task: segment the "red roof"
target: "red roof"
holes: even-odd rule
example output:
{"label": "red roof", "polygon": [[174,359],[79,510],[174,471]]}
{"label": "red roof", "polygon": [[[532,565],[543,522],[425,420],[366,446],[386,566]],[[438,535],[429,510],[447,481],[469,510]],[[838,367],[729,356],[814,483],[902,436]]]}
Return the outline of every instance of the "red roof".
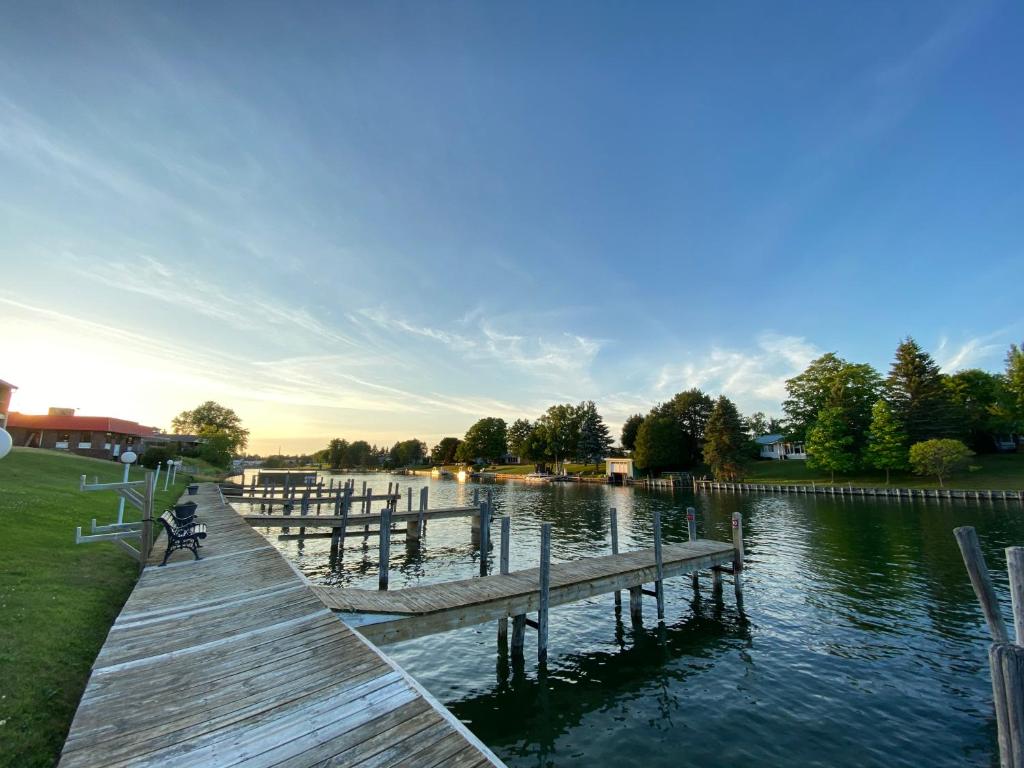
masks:
{"label": "red roof", "polygon": [[143,426],[135,422],[109,417],[49,415],[33,415],[11,412],[8,417],[7,427],[43,430],[102,432],[148,437],[158,433],[156,428]]}

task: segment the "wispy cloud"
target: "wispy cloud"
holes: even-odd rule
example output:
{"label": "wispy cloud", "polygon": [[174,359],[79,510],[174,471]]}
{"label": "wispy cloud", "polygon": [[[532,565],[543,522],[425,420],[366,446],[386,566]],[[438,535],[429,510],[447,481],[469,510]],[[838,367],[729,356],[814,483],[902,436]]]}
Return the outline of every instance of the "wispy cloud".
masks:
{"label": "wispy cloud", "polygon": [[974,367],[986,362],[994,362],[1002,357],[1008,347],[1008,338],[1010,338],[1010,328],[1004,328],[992,333],[970,338],[958,344],[950,341],[946,336],[941,337],[933,357],[943,371],[952,373],[958,370]]}

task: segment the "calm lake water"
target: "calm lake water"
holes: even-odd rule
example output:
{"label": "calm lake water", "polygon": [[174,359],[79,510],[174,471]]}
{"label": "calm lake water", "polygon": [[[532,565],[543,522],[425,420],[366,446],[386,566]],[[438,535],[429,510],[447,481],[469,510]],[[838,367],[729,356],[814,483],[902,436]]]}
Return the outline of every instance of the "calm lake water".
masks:
{"label": "calm lake water", "polygon": [[[387,646],[384,650],[443,702],[510,766],[734,766],[739,764],[820,766],[995,766],[998,759],[986,657],[987,633],[951,531],[960,524],[976,526],[1007,616],[1010,612],[1003,547],[1024,543],[1024,512],[1018,503],[891,501],[631,490],[600,485],[499,483],[479,486],[493,491],[498,513],[512,515],[512,569],[535,566],[539,558],[539,524],[553,522],[552,559],[571,560],[610,552],[607,509],[619,509],[621,549],[652,547],[651,512],[661,510],[665,541],[686,541],[685,507],[697,507],[700,537],[729,541],[731,513],[743,513],[747,559],[743,610],[738,610],[728,575],[722,602],[713,601],[707,578],[696,600],[688,578],[666,580],[666,623],[659,628],[653,599],[646,599],[643,629],[616,618],[611,594],[552,610],[547,669],[537,668],[533,631],[528,630],[525,665],[515,669],[497,655],[494,623]],[[421,549],[407,549],[401,535],[392,542],[391,589],[477,575],[479,567],[467,519],[430,522]],[[279,549],[316,582],[376,589],[376,540],[352,536],[341,560],[331,561],[327,540],[278,542]],[[362,476],[379,493],[392,480],[415,490],[428,484],[431,507],[468,504],[475,485],[377,474]]]}

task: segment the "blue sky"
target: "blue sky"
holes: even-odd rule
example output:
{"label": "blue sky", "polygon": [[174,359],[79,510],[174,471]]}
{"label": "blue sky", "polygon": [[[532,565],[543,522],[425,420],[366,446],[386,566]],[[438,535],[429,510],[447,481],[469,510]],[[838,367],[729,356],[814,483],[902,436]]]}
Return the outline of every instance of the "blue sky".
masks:
{"label": "blue sky", "polygon": [[946,367],[1001,368],[1007,345],[1024,337],[1020,280],[1024,259],[1023,9],[1016,3],[465,3],[22,4],[5,9],[0,43],[0,376],[21,386],[12,406],[29,412],[57,404],[164,425],[176,412],[211,397],[235,408],[252,429],[256,450],[313,448],[335,435],[389,442],[415,435],[431,443],[487,415],[534,417],[554,401],[594,399],[613,425],[691,385],[732,396],[743,410],[778,413],[784,381],[825,350],[886,369],[898,340],[911,333]]}

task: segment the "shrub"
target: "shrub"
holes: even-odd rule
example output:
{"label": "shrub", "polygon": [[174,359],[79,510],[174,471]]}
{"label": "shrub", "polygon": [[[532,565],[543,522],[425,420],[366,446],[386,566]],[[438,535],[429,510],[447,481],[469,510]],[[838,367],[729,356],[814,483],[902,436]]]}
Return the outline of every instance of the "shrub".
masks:
{"label": "shrub", "polygon": [[173,451],[162,447],[149,447],[142,455],[139,461],[140,466],[150,469],[156,469],[158,465],[165,465],[167,460],[175,458]]}
{"label": "shrub", "polygon": [[918,475],[935,475],[938,479],[941,488],[944,484],[943,479],[966,464],[968,458],[974,455],[963,442],[953,439],[931,439],[914,444],[910,447],[909,456],[911,466]]}

